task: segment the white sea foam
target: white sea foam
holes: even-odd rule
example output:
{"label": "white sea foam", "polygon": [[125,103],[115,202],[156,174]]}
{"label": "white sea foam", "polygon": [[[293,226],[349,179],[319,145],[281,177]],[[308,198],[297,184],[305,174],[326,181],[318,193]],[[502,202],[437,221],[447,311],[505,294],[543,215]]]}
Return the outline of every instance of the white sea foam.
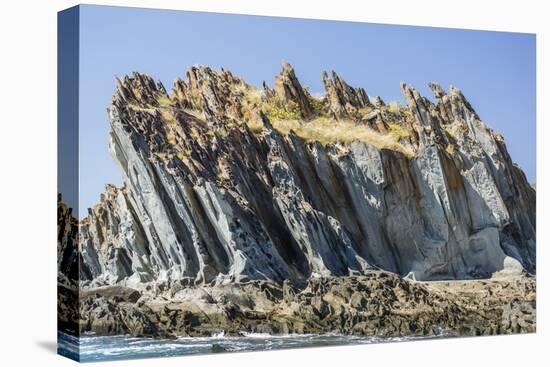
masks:
{"label": "white sea foam", "polygon": [[385,342],[393,342],[416,339],[420,337],[402,337],[390,338],[340,335],[342,334],[286,334],[272,335],[264,333],[245,333],[241,336],[227,336],[223,331],[208,337],[182,337],[175,339],[140,338],[124,336],[84,336],[79,340],[74,337],[60,333],[59,338],[60,348],[65,350],[69,353],[78,353],[74,346],[80,346],[80,361],[93,361],[135,358],[185,355],[211,353],[222,351],[232,352],[281,349],[303,347],[355,344],[367,344]]}

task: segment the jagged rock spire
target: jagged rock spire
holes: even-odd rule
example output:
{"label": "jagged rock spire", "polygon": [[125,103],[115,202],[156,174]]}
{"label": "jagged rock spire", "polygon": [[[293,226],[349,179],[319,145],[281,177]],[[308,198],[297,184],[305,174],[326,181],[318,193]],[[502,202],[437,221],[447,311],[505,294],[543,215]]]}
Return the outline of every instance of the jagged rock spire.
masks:
{"label": "jagged rock spire", "polygon": [[374,106],[378,109],[380,109],[386,105],[382,98],[380,96],[376,96]]}
{"label": "jagged rock spire", "polygon": [[160,95],[166,97],[167,93],[162,83],[159,81],[155,83],[154,79],[145,74],[135,72],[130,76],[126,76],[121,79],[115,77],[117,87],[113,99],[113,103],[126,103],[131,102],[143,105],[151,105],[156,106],[158,105],[157,100]]}
{"label": "jagged rock spire", "polygon": [[[436,113],[437,107],[423,96],[412,86],[410,86],[403,82],[401,82],[401,88],[408,105],[409,109],[414,117],[416,122],[414,126],[419,136],[419,142],[421,147],[428,145],[434,142],[439,142],[448,145],[449,143],[447,134],[443,131],[441,117]],[[436,85],[432,83],[437,91],[440,92]]]}
{"label": "jagged rock spire", "polygon": [[286,100],[292,101],[298,104],[303,118],[308,119],[314,115],[313,109],[304,90],[296,76],[293,67],[288,63],[284,61],[282,71],[275,78],[275,90],[278,95]]}
{"label": "jagged rock spire", "polygon": [[447,95],[446,94],[446,93],[441,86],[437,83],[433,82],[429,82],[428,85],[434,94],[434,96],[438,99],[440,99]]}
{"label": "jagged rock spire", "polygon": [[354,88],[350,86],[334,71],[332,71],[332,80],[328,75],[326,71],[322,75],[323,82],[326,93],[326,98],[328,102],[329,113],[336,119],[349,118],[355,118],[356,113],[359,109],[372,106],[367,94],[363,88]]}

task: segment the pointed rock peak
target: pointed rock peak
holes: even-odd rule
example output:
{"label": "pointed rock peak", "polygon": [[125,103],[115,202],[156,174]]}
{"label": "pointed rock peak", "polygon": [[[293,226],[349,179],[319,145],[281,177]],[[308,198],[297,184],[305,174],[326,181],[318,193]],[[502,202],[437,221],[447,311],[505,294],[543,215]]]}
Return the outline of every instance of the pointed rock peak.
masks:
{"label": "pointed rock peak", "polygon": [[405,93],[418,93],[415,87],[404,82],[401,82],[401,88],[404,94]]}
{"label": "pointed rock peak", "polygon": [[276,84],[277,84],[277,80],[286,81],[291,81],[295,82],[296,86],[301,86],[295,74],[294,68],[287,62],[283,61],[282,65],[282,69],[280,73],[275,77]]}
{"label": "pointed rock peak", "polygon": [[461,89],[458,88],[452,85],[449,88],[449,93],[453,98],[461,100],[464,103],[468,105],[469,105],[469,102],[468,101],[461,90]]}
{"label": "pointed rock peak", "polygon": [[323,82],[326,83],[332,83],[336,88],[341,89],[351,88],[345,81],[345,80],[340,77],[337,73],[336,71],[332,70],[331,73],[331,77],[329,77],[327,72],[323,70]]}
{"label": "pointed rock peak", "polygon": [[371,107],[372,105],[365,90],[362,88],[354,88],[349,85],[333,70],[331,73],[332,75],[332,79],[329,77],[327,72],[323,72],[323,82],[325,89],[330,113],[337,119],[348,118],[356,119],[357,111],[366,107]]}
{"label": "pointed rock peak", "polygon": [[336,72],[336,71],[332,70],[331,75],[332,73],[332,78],[334,85],[340,92],[344,94],[348,93],[353,93],[353,88],[346,83],[345,80],[340,77]]}
{"label": "pointed rock peak", "polygon": [[297,78],[293,68],[290,64],[284,61],[282,71],[275,78],[275,90],[278,96],[287,101],[295,102],[299,106],[301,115],[304,119],[308,119],[313,116],[314,112],[306,93]]}
{"label": "pointed rock peak", "polygon": [[435,95],[436,99],[440,99],[447,94],[439,84],[434,82],[429,82],[428,85],[434,94],[434,97]]}
{"label": "pointed rock peak", "polygon": [[405,82],[401,81],[400,82],[400,87],[404,94],[407,89],[407,84]]}
{"label": "pointed rock peak", "polygon": [[449,89],[450,96],[451,95],[457,97],[465,98],[464,97],[462,91],[458,88],[452,85],[451,85]]}
{"label": "pointed rock peak", "polygon": [[159,82],[155,82],[155,81],[150,75],[134,72],[132,74],[132,78],[129,78],[131,85],[140,92],[144,92],[144,93],[152,96],[160,92],[166,92],[163,85]]}
{"label": "pointed rock peak", "polygon": [[186,81],[178,77],[174,82],[174,90],[178,90],[182,91],[187,89],[188,87]]}
{"label": "pointed rock peak", "polygon": [[426,100],[426,98],[422,96],[414,86],[401,82],[401,88],[406,99],[412,98],[416,100]]}
{"label": "pointed rock peak", "polygon": [[345,81],[339,77],[340,76],[336,73],[337,72],[333,70],[331,71],[332,77],[335,83],[339,83],[337,82],[344,83],[345,85]]}
{"label": "pointed rock peak", "polygon": [[190,88],[195,90],[199,89],[201,84],[206,80],[210,79],[214,76],[211,69],[209,67],[200,65],[195,65],[187,70],[187,77],[189,84]]}
{"label": "pointed rock peak", "polygon": [[162,82],[160,80],[158,81],[157,82],[157,90],[163,94],[167,94],[167,92]]}
{"label": "pointed rock peak", "polygon": [[378,95],[375,99],[375,104],[374,102],[375,107],[379,109],[385,106],[386,105],[382,98],[379,96]]}
{"label": "pointed rock peak", "polygon": [[291,64],[283,60],[282,64],[282,68],[280,72],[275,78],[275,82],[277,85],[277,80],[285,81],[294,83],[297,88],[298,85],[301,89],[302,88],[295,73],[294,69]]}
{"label": "pointed rock peak", "polygon": [[282,72],[293,73],[294,73],[294,69],[290,63],[289,63],[285,60],[283,60],[282,63]]}
{"label": "pointed rock peak", "polygon": [[401,88],[404,96],[409,106],[410,107],[414,106],[417,102],[421,101],[425,100],[424,99],[416,89],[411,85],[407,85],[406,83],[402,82],[401,83]]}
{"label": "pointed rock peak", "polygon": [[149,75],[136,72],[133,72],[131,76],[124,76],[122,79],[115,77],[116,87],[116,91],[113,97],[113,102],[123,103],[134,102],[140,104],[144,104],[157,105],[157,98],[166,96],[166,91],[161,82],[157,82],[151,77]]}
{"label": "pointed rock peak", "polygon": [[246,82],[242,79],[233,75],[229,70],[222,67],[219,71],[203,65],[195,65],[187,70],[187,76],[190,92],[196,97],[200,96],[201,92],[207,93],[214,92],[220,95],[224,94],[227,96],[235,89],[237,85],[247,86]]}
{"label": "pointed rock peak", "polygon": [[452,99],[456,101],[458,101],[463,104],[466,109],[471,113],[472,113],[475,118],[479,120],[479,117],[474,109],[470,103],[466,98],[460,89],[456,87],[451,85],[449,89],[449,93]]}

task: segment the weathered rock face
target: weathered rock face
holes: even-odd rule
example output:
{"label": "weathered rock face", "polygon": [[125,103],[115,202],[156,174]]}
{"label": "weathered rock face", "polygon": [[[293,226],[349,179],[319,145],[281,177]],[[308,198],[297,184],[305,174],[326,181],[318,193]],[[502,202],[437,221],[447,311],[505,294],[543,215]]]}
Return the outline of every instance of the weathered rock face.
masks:
{"label": "weathered rock face", "polygon": [[58,283],[65,284],[69,283],[73,280],[80,278],[79,271],[78,232],[78,220],[73,216],[72,211],[63,201],[62,195],[58,193],[57,206],[57,257]]}
{"label": "weathered rock face", "polygon": [[[254,281],[214,286],[175,286],[168,289],[142,292],[119,286],[109,286],[80,292],[79,317],[71,313],[64,314],[65,319],[73,319],[82,332],[93,332],[97,335],[126,335],[155,337],[208,336],[222,332],[228,335],[238,336],[248,332],[277,334],[286,333],[338,333],[352,335],[375,335],[379,337],[416,336],[452,336],[526,333],[535,331],[535,279],[526,277],[509,278],[505,280],[437,282],[427,283],[410,282],[390,273],[375,271],[359,276],[310,279],[303,289],[294,288],[289,282],[278,284],[267,281]],[[74,297],[68,288],[60,288],[60,294],[67,298]]]}
{"label": "weathered rock face", "polygon": [[[480,278],[500,272],[535,272],[535,192],[508,154],[502,137],[485,126],[460,91],[452,86],[448,94],[435,84],[431,85],[438,102],[433,103],[405,84],[401,85],[407,102],[406,107],[370,102],[364,90],[350,87],[334,72],[332,80],[325,74],[326,97],[316,100],[302,88],[292,68],[286,63],[274,86],[255,89],[225,70],[218,72],[206,67],[191,67],[187,81],[178,79],[171,94],[147,75],[137,74],[120,80],[109,109],[110,151],[123,172],[125,184],[123,188],[108,187],[100,202],[80,224],[79,246],[82,259],[80,278],[85,284],[100,285],[124,284],[139,288],[152,282],[172,284],[231,283],[257,279],[303,284],[313,277],[354,275],[376,268],[421,280]],[[298,108],[303,124],[315,124],[318,116],[331,116],[336,120],[350,120],[383,137],[394,138],[410,155],[364,140],[324,144],[295,132],[283,133],[274,127],[275,117],[289,115],[287,107]]]}

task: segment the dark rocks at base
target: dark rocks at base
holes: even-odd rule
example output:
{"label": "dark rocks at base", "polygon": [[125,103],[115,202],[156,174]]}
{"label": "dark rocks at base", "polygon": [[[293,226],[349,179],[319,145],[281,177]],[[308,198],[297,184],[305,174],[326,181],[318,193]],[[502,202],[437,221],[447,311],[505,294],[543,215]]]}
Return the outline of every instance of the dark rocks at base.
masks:
{"label": "dark rocks at base", "polygon": [[270,282],[258,281],[215,287],[190,287],[169,295],[164,292],[155,293],[142,292],[138,300],[136,291],[128,289],[107,289],[89,290],[81,295],[80,312],[80,331],[104,335],[128,334],[135,336],[149,336],[169,338],[180,336],[208,336],[220,333],[237,336],[243,333],[296,333],[300,334],[339,333],[353,335],[375,335],[384,337],[437,335],[443,332],[450,336],[481,335],[534,332],[536,316],[535,307],[535,279],[523,276],[484,281],[463,281],[419,283],[405,280],[391,273],[370,272],[362,276],[310,279],[305,287],[300,289],[288,284],[280,285]]}

